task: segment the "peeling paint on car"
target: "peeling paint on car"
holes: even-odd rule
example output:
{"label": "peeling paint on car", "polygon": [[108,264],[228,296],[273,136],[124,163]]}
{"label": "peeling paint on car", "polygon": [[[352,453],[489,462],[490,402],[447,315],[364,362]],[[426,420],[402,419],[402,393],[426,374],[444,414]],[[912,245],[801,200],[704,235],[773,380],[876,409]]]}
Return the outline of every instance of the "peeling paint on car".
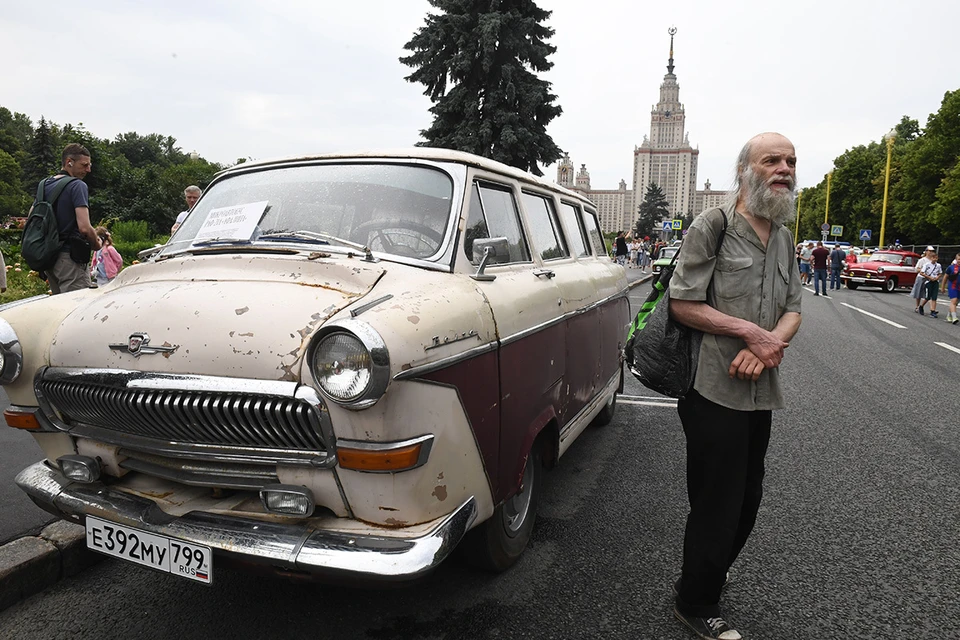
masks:
{"label": "peeling paint on car", "polygon": [[407,317],[408,321],[415,325],[419,323],[421,319],[417,316],[413,315]]}
{"label": "peeling paint on car", "polygon": [[234,310],[237,316],[242,315],[248,312],[249,311],[249,307],[245,307]]}
{"label": "peeling paint on car", "polygon": [[431,495],[435,497],[440,501],[445,501],[447,497],[447,490],[446,485],[437,485]]}

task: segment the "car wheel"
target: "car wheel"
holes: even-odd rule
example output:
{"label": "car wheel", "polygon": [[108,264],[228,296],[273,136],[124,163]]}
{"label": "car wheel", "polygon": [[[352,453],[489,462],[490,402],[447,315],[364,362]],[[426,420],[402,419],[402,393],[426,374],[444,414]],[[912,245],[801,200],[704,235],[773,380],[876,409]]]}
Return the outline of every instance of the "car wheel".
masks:
{"label": "car wheel", "polygon": [[616,410],[617,391],[614,391],[610,398],[598,414],[594,418],[592,424],[595,426],[604,426],[608,424],[613,420]]}
{"label": "car wheel", "polygon": [[469,532],[462,546],[468,561],[475,566],[494,572],[502,572],[514,564],[519,558],[528,544],[535,523],[544,472],[542,450],[542,439],[537,438],[527,459],[519,492],[499,505],[490,518]]}
{"label": "car wheel", "polygon": [[885,292],[890,293],[894,292],[897,286],[897,282],[896,278],[888,278],[884,283],[883,288]]}
{"label": "car wheel", "polygon": [[848,289],[852,290],[856,290],[858,288],[859,284],[851,281],[848,281],[846,285]]}

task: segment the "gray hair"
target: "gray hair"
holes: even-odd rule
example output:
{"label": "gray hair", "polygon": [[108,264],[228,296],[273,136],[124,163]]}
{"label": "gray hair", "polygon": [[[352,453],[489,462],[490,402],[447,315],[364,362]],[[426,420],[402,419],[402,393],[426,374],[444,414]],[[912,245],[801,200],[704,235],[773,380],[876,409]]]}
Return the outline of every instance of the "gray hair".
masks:
{"label": "gray hair", "polygon": [[748,168],[753,147],[754,138],[750,138],[743,146],[737,158],[734,170],[734,179],[733,188],[725,200],[723,205],[732,207],[736,205],[740,197],[743,185],[745,172]]}
{"label": "gray hair", "polygon": [[184,196],[189,193],[193,193],[202,194],[202,190],[197,186],[195,185],[191,185],[184,189]]}

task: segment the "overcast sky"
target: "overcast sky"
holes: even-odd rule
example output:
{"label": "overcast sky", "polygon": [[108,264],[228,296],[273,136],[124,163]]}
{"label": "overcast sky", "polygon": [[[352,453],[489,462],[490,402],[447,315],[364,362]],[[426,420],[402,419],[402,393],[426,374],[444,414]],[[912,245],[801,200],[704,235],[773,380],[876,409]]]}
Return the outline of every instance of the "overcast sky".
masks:
{"label": "overcast sky", "polygon": [[[110,138],[127,131],[173,135],[184,152],[195,150],[209,160],[231,165],[239,157],[263,158],[351,149],[412,146],[431,120],[423,87],[403,80],[412,70],[399,63],[403,48],[431,8],[425,0],[271,0],[132,2],[105,0],[86,3],[47,1],[40,14],[32,3],[6,1],[0,14],[1,106],[27,114],[36,123],[42,115],[58,123],[82,123],[97,137]],[[547,130],[577,165],[586,163],[594,189],[614,189],[622,177],[631,189],[632,151],[649,131],[650,109],[658,100],[669,49],[668,27],[676,25],[675,62],[690,142],[700,149],[698,188],[709,178],[714,189],[729,187],[732,163],[743,142],[757,131],[777,130],[792,138],[797,148],[799,186],[816,184],[845,149],[877,140],[906,114],[924,124],[948,90],[960,89],[960,3],[955,0],[823,0],[792,2],[638,2],[634,0],[541,0],[538,5],[552,11],[554,67],[547,75],[564,113]]]}

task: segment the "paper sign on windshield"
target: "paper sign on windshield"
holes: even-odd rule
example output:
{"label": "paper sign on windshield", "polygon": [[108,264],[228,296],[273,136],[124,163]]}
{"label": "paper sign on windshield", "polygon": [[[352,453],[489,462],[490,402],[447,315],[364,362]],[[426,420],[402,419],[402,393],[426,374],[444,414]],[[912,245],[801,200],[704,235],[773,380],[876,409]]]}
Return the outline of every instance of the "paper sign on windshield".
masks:
{"label": "paper sign on windshield", "polygon": [[213,209],[209,212],[195,239],[228,239],[249,240],[252,236],[256,227],[263,215],[268,201],[231,206]]}

